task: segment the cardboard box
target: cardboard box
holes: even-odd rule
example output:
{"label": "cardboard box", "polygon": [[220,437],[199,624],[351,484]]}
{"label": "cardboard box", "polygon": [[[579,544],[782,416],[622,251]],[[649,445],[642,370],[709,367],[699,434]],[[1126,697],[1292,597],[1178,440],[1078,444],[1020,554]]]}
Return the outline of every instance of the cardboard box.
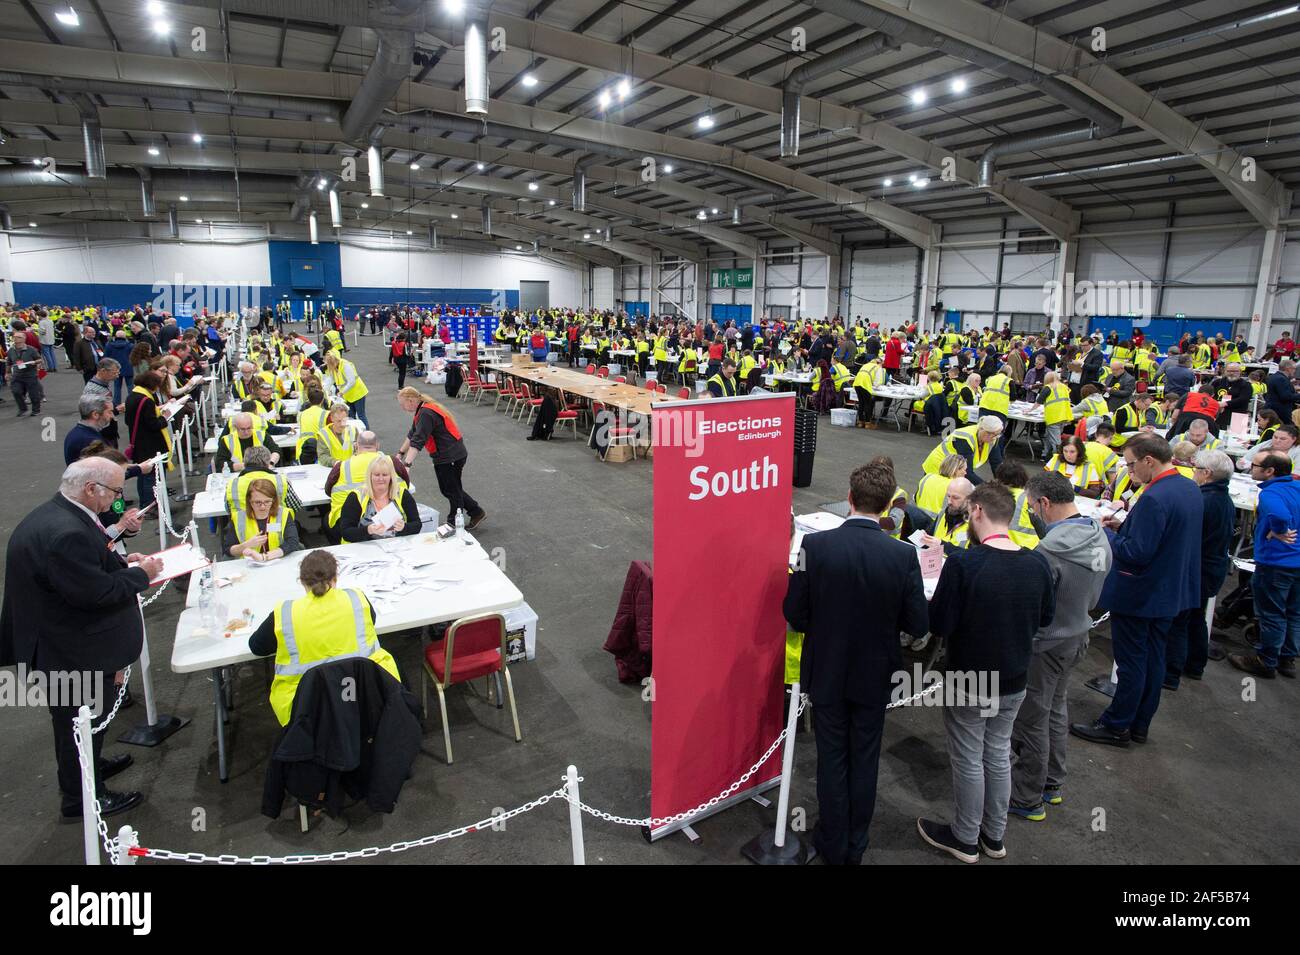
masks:
{"label": "cardboard box", "polygon": [[504,612],[507,641],[507,662],[516,662],[536,659],[536,637],[538,617],[535,611],[525,602]]}
{"label": "cardboard box", "polygon": [[518,353],[511,356],[511,365],[524,366],[535,364],[530,353]]}
{"label": "cardboard box", "polygon": [[605,457],[605,462],[616,463],[623,463],[632,460],[633,454],[633,450],[632,445],[622,444],[610,446]]}

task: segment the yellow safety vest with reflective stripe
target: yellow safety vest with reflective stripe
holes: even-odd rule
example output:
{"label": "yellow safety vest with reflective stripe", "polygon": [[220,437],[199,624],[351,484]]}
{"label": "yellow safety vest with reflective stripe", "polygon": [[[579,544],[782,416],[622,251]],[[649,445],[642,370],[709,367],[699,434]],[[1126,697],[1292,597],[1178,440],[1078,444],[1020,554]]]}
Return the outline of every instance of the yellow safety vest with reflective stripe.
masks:
{"label": "yellow safety vest with reflective stripe", "polygon": [[1065,423],[1072,420],[1072,408],[1068,386],[1058,383],[1049,387],[1044,402],[1044,422],[1048,425]]}
{"label": "yellow safety vest with reflective stripe", "polygon": [[334,350],[343,351],[342,337],[336,329],[330,329],[325,334],[326,347],[325,350],[327,353]]}
{"label": "yellow safety vest with reflective stripe", "polygon": [[[791,684],[799,682],[800,678],[801,657],[804,634],[798,631],[794,631],[787,628],[784,663],[784,683]],[[793,569],[789,572],[793,574]]]}
{"label": "yellow safety vest with reflective stripe", "polygon": [[1081,418],[1094,417],[1104,417],[1109,415],[1109,407],[1104,398],[1097,394],[1093,394],[1083,398],[1079,404],[1085,407]]}
{"label": "yellow safety vest with reflective stripe", "polygon": [[[902,499],[904,503],[899,508],[905,507],[907,495],[905,491],[900,487],[896,486],[896,490],[890,501],[890,506],[878,515],[879,518],[884,518],[888,516],[889,512],[894,506],[894,502],[898,501]],[[887,534],[895,539],[901,539],[902,529],[902,523],[900,520],[892,530],[885,531]]]}
{"label": "yellow safety vest with reflective stripe", "polygon": [[381,456],[382,452],[375,451],[355,452],[351,457],[341,461],[338,480],[330,490],[330,508],[327,519],[327,525],[332,528],[336,525],[342,508],[346,502],[349,495],[353,493],[361,494],[365,488],[369,467],[374,460]]}
{"label": "yellow safety vest with reflective stripe", "polygon": [[1193,361],[1193,367],[1198,369],[1211,367],[1212,359],[1212,352],[1211,347],[1207,344],[1203,343],[1197,346]]}
{"label": "yellow safety vest with reflective stripe", "polygon": [[834,362],[831,367],[832,381],[836,392],[840,391],[849,383],[851,376],[846,366],[839,362]]}
{"label": "yellow safety vest with reflective stripe", "polygon": [[653,356],[656,363],[661,362],[668,362],[667,346],[668,340],[667,336],[662,335],[655,338]]}
{"label": "yellow safety vest with reflective stripe", "polygon": [[[973,391],[968,385],[962,384],[957,387],[956,391],[957,413],[958,421],[963,424],[970,423],[970,415],[966,407],[973,405],[978,406],[982,399],[977,397]],[[969,396],[968,399],[962,395]]]}
{"label": "yellow safety vest with reflective stripe", "polygon": [[1040,540],[1032,522],[1028,498],[1026,490],[1021,489],[1016,496],[1012,520],[1009,526],[1009,535],[1012,541],[1025,548],[1034,549],[1038,546]]}
{"label": "yellow safety vest with reflective stripe", "polygon": [[746,382],[750,373],[758,367],[758,363],[752,356],[742,356],[738,365],[736,375],[736,379],[741,382]]}
{"label": "yellow safety vest with reflective stripe", "polygon": [[1145,371],[1149,380],[1155,369],[1155,362],[1150,352],[1144,349],[1139,349],[1134,357],[1134,365],[1139,373]]}
{"label": "yellow safety vest with reflective stripe", "polygon": [[[265,532],[268,538],[265,547],[266,553],[281,546],[287,523],[294,520],[294,510],[281,506],[277,515],[268,518]],[[233,520],[232,525],[239,543],[243,543],[262,533],[252,512],[244,512],[244,520]]]}
{"label": "yellow safety vest with reflective stripe", "polygon": [[943,390],[942,382],[928,383],[926,397],[913,401],[912,407],[915,412],[923,412],[925,403],[929,398],[938,394],[942,394]]}
{"label": "yellow safety vest with reflective stripe", "polygon": [[287,486],[284,476],[277,472],[257,471],[242,471],[234,476],[226,487],[225,501],[228,515],[238,527],[245,515],[248,486],[255,480],[263,479],[272,481],[276,486],[277,498],[282,508],[285,502]]}
{"label": "yellow safety vest with reflective stripe", "polygon": [[946,507],[936,521],[932,535],[942,542],[948,543],[958,548],[967,548],[969,541],[969,523],[965,521],[954,527],[949,527],[947,523]]}
{"label": "yellow safety vest with reflective stripe", "polygon": [[296,445],[296,453],[300,458],[306,441],[318,439],[320,430],[324,428],[324,424],[329,408],[322,406],[306,406],[299,412],[298,421],[300,436]]}
{"label": "yellow safety vest with reflective stripe", "polygon": [[[242,463],[244,449],[239,435],[232,430],[223,436],[221,440],[230,452],[232,462],[237,461]],[[265,430],[255,425],[252,434],[252,447],[264,446]]]}
{"label": "yellow safety vest with reflective stripe", "polygon": [[366,598],[357,590],[336,588],[319,597],[309,594],[296,600],[284,601],[274,610],[274,623],[277,645],[270,703],[281,725],[287,725],[299,681],[304,673],[320,664],[348,658],[367,658],[381,666],[396,679],[400,679],[396,663],[388,652],[380,647]]}
{"label": "yellow safety vest with reflective stripe", "polygon": [[1097,472],[1103,477],[1119,467],[1119,458],[1111,447],[1100,444],[1095,441],[1085,441],[1084,447],[1087,458]]}
{"label": "yellow safety vest with reflective stripe", "polygon": [[945,509],[946,493],[952,478],[947,477],[940,474],[924,474],[919,483],[914,501],[915,505],[935,519]]}
{"label": "yellow safety vest with reflective stripe", "polygon": [[682,352],[679,361],[677,371],[680,373],[694,373],[697,369],[697,356],[694,350],[686,347]]}
{"label": "yellow safety vest with reflective stripe", "polygon": [[1058,472],[1067,477],[1076,489],[1084,489],[1101,483],[1100,476],[1086,456],[1084,461],[1072,466],[1062,460],[1060,454],[1055,454],[1045,467],[1045,470]]}
{"label": "yellow safety vest with reflective stripe", "polygon": [[737,395],[736,386],[736,380],[734,376],[729,379],[725,378],[720,372],[707,379],[707,384],[718,384],[722,392],[722,397],[733,396]]}
{"label": "yellow safety vest with reflective stripe", "polygon": [[863,388],[870,394],[874,394],[874,388],[884,384],[884,375],[883,368],[878,361],[872,361],[865,364],[860,368],[852,382],[854,388]]}
{"label": "yellow safety vest with reflective stripe", "polygon": [[[336,387],[344,401],[353,404],[368,395],[368,390],[352,362],[340,359],[332,377]],[[347,371],[350,370],[355,377],[352,385],[346,392],[342,391],[343,386],[347,379]]]}
{"label": "yellow safety vest with reflective stripe", "polygon": [[980,442],[977,435],[978,425],[974,424],[957,429],[932,450],[923,463],[923,470],[928,474],[938,474],[943,460],[952,454],[960,453],[959,445],[967,447],[971,452],[974,468],[986,463],[991,449],[991,445]]}
{"label": "yellow safety vest with reflective stripe", "polygon": [[[354,453],[356,438],[356,430],[350,425],[345,425],[343,436],[336,435],[329,427],[323,426],[318,433],[318,456],[323,451],[327,451],[332,460],[336,462],[348,460]],[[325,446],[322,448],[320,442]]]}
{"label": "yellow safety vest with reflective stripe", "polygon": [[995,411],[1005,415],[1009,413],[1011,378],[1005,374],[1000,373],[992,375],[984,384],[978,408],[982,411]]}

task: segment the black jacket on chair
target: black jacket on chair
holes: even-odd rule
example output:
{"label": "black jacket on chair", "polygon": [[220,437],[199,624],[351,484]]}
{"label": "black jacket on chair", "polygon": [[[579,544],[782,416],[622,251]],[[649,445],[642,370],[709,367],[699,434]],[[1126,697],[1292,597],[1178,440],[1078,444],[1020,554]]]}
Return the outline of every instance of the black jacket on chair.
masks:
{"label": "black jacket on chair", "polygon": [[0,614],[0,666],[22,663],[32,670],[85,670],[111,672],[124,668],[140,655],[144,629],[136,595],[148,588],[148,576],[143,569],[129,568],[117,554],[107,549],[107,539],[89,515],[58,493],[50,500],[40,505],[18,524],[9,539],[6,552],[4,601]]}
{"label": "black jacket on chair", "polygon": [[928,631],[928,611],[915,547],[887,536],[874,521],[852,517],[838,528],[805,535],[802,542],[803,568],[792,574],[782,610],[793,630],[804,632],[800,681],[816,706],[845,703],[873,704],[889,702],[892,675],[902,668],[900,632],[920,637]]}
{"label": "black jacket on chair", "polygon": [[267,768],[262,811],[271,818],[279,818],[286,792],[310,806],[323,806],[331,816],[342,810],[344,793],[355,799],[364,798],[372,811],[392,812],[419,749],[422,733],[418,717],[419,703],[389,672],[366,658],[350,658],[314,667],[303,675],[295,693],[290,719],[282,731]]}

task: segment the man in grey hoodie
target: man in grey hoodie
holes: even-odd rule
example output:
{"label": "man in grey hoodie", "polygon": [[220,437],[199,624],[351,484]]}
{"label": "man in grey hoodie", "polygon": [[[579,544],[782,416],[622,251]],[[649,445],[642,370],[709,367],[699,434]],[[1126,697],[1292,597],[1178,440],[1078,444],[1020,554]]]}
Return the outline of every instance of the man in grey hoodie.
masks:
{"label": "man in grey hoodie", "polygon": [[1112,562],[1111,546],[1098,521],[1082,516],[1075,505],[1074,490],[1069,480],[1057,472],[1038,472],[1027,481],[1026,494],[1031,512],[1042,520],[1047,529],[1036,550],[1046,558],[1056,581],[1056,613],[1051,623],[1035,635],[1025,699],[1013,727],[1012,748],[1015,758],[1012,774],[1012,792],[1008,813],[1034,822],[1046,819],[1045,803],[1059,805],[1066,772],[1065,751],[1069,723],[1066,697],[1070,672],[1086,653],[1091,622],[1089,611],[1096,606]]}

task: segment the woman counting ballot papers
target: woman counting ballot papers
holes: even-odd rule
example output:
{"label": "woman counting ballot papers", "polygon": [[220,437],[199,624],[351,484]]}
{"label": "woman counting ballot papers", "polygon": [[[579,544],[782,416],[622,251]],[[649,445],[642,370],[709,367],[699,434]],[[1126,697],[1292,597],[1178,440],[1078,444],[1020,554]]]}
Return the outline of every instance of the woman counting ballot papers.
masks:
{"label": "woman counting ballot papers", "polygon": [[244,557],[256,562],[266,562],[301,549],[293,510],[281,504],[275,483],[271,479],[259,478],[249,483],[246,490],[243,511],[235,513],[226,529],[223,544],[229,556],[235,558]]}
{"label": "woman counting ballot papers", "polygon": [[391,458],[381,454],[372,460],[368,469],[365,484],[360,490],[350,493],[342,508],[336,527],[343,542],[359,542],[378,537],[409,536],[418,533],[422,527],[417,504],[407,485],[397,476]]}

